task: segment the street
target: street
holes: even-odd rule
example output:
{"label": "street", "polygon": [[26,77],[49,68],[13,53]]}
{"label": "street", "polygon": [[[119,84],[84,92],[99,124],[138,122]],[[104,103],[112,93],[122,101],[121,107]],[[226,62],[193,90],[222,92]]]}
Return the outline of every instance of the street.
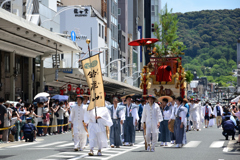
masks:
{"label": "street", "polygon": [[[177,160],[181,159],[208,160],[235,160],[239,159],[240,151],[240,145],[235,143],[237,139],[233,141],[232,140],[226,141],[224,137],[221,134],[222,129],[218,129],[214,126],[206,129],[203,128],[200,132],[195,131],[191,131],[187,133],[187,137],[188,143],[182,148],[175,148],[175,145],[170,145],[170,143],[168,147],[161,147],[157,144],[155,152],[148,152],[144,150],[144,140],[141,132],[136,132],[136,143],[133,147],[127,146],[121,146],[121,148],[106,148],[102,150],[103,156],[97,156],[89,157],[88,154],[89,150],[89,146],[83,151],[74,152],[72,139],[71,132],[65,134],[53,136],[41,137],[37,137],[37,142],[29,143],[25,143],[24,141],[5,144],[0,144],[0,159],[9,160],[14,160],[18,159],[31,160],[35,159],[40,160],[51,160],[68,159],[72,160],[83,159],[110,159],[114,160],[139,159],[166,159]],[[95,147],[94,153],[96,154],[97,151]]]}

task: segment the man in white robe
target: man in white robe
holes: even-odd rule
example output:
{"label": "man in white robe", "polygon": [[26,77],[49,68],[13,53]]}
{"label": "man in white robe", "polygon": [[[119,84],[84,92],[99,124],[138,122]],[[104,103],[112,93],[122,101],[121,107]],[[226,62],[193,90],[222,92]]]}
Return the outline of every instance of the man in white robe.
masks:
{"label": "man in white robe", "polygon": [[200,119],[199,110],[201,106],[199,106],[196,100],[191,99],[190,102],[191,104],[189,105],[190,109],[189,107],[190,115],[191,119],[193,123],[193,129],[199,131],[199,129],[200,125],[199,127]]}
{"label": "man in white robe", "polygon": [[108,147],[106,131],[106,126],[111,127],[113,124],[107,108],[105,107],[96,107],[96,111],[93,109],[89,111],[86,111],[84,117],[84,122],[88,124],[89,140],[90,149],[89,156],[93,156],[94,154],[93,149],[95,148],[93,147],[98,147],[98,150],[97,155],[100,156],[102,155],[101,149],[104,148]]}
{"label": "man in white robe", "polygon": [[76,105],[72,107],[71,112],[69,119],[70,123],[71,121],[73,125],[74,143],[74,150],[76,151],[80,150],[81,151],[83,150],[86,143],[87,137],[87,133],[85,129],[86,126],[83,125],[86,125],[82,122],[84,122],[84,115],[87,109],[82,103],[84,98],[82,96],[79,95],[75,98],[77,99],[77,103]]}
{"label": "man in white robe", "polygon": [[[156,99],[153,95],[149,95],[147,98],[149,103],[145,105],[144,109],[143,107],[142,119],[142,123],[144,123],[146,124],[146,128],[145,127],[145,125],[143,125],[144,127],[144,129],[146,129],[146,137],[147,145],[148,145],[147,150],[148,151],[154,152],[155,150],[155,143],[156,145],[158,138],[158,134],[161,120],[162,121],[163,121],[162,112],[161,114],[160,108],[158,104],[154,102]],[[151,144],[151,133],[152,135],[152,147]]]}

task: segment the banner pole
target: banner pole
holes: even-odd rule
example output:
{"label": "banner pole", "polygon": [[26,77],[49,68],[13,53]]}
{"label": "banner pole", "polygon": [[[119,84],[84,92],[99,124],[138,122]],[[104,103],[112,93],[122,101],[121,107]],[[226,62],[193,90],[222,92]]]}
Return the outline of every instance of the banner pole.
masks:
{"label": "banner pole", "polygon": [[[86,42],[88,45],[89,56],[90,64],[92,63],[91,60],[90,56],[91,58],[92,56],[92,52],[90,50],[90,45],[89,45],[91,41],[88,39],[87,38]],[[95,115],[97,119],[97,114],[96,104],[96,100],[94,100],[94,101]],[[96,95],[95,94],[95,87],[93,90],[93,95],[92,96]],[[93,83],[95,77],[93,75],[92,80]],[[89,68],[91,68],[91,72],[93,72],[92,69],[92,67]],[[96,118],[96,123],[98,123],[98,122]]]}

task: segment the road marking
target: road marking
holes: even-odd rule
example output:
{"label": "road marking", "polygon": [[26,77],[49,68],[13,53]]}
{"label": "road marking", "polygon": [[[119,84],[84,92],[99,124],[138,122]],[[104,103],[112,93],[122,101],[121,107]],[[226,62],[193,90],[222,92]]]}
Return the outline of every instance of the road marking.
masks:
{"label": "road marking", "polygon": [[50,143],[38,146],[34,146],[39,148],[44,147],[54,145],[67,142],[68,141],[62,141],[58,142]]}
{"label": "road marking", "polygon": [[224,147],[223,152],[228,152],[228,147]]}
{"label": "road marking", "polygon": [[28,142],[30,143],[19,144],[21,145],[16,145],[8,147],[6,148],[14,148],[26,146],[38,144],[41,142]]}
{"label": "road marking", "polygon": [[221,148],[224,144],[225,141],[214,141],[210,146],[210,148]]}
{"label": "road marking", "polygon": [[72,158],[76,156],[64,155],[51,155],[47,157],[54,157],[67,158]]}
{"label": "road marking", "polygon": [[70,146],[74,146],[74,143],[72,142],[70,143],[69,143],[58,146],[56,147],[63,147]]}
{"label": "road marking", "polygon": [[190,148],[191,146],[193,148],[198,146],[201,142],[202,141],[190,141],[190,142],[183,146],[184,147]]}

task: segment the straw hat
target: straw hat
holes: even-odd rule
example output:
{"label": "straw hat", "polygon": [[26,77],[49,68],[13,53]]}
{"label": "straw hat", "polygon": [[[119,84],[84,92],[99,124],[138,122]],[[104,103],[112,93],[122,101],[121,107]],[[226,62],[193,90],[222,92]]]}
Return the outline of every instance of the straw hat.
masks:
{"label": "straw hat", "polygon": [[169,96],[163,96],[157,99],[159,100],[157,101],[162,102],[163,100],[164,99],[168,99],[168,103],[169,102],[173,101],[173,98]]}

